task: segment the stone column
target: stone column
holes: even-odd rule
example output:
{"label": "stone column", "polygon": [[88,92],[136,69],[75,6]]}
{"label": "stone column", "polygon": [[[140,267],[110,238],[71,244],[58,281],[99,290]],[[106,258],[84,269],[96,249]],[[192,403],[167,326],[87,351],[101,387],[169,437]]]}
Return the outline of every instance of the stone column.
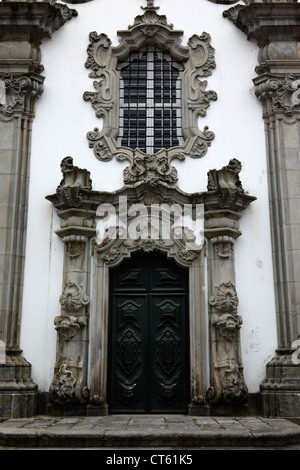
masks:
{"label": "stone column", "polygon": [[300,343],[300,294],[300,237],[299,233],[300,215],[300,4],[288,1],[280,3],[270,1],[265,3],[254,3],[247,6],[237,6],[224,13],[250,38],[256,38],[259,48],[257,76],[254,80],[255,92],[262,105],[266,139],[271,227],[278,336],[278,348],[275,356],[267,366],[267,378],[261,386],[261,392],[263,412],[266,416],[300,416],[300,368],[296,350]]}
{"label": "stone column", "polygon": [[239,331],[242,324],[242,317],[237,313],[238,297],[235,285],[235,270],[234,247],[235,240],[240,236],[239,226],[240,212],[256,199],[244,193],[238,174],[241,169],[240,162],[234,159],[225,167],[218,171],[212,169],[209,173],[208,191],[205,196],[205,236],[210,242],[208,246],[208,277],[209,311],[210,371],[210,379],[211,385],[208,391],[208,399],[214,412],[237,414],[237,412],[245,413],[248,394],[247,387],[244,380]]}
{"label": "stone column", "polygon": [[52,414],[85,414],[85,407],[89,399],[88,382],[89,307],[90,273],[90,238],[96,235],[94,218],[96,213],[95,203],[89,201],[92,187],[89,172],[74,166],[72,157],[66,157],[61,164],[63,179],[55,195],[47,197],[58,210],[58,215],[61,219],[61,228],[57,233],[61,238],[65,246],[63,280],[63,290],[59,300],[61,307],[61,315],[56,317],[54,321],[57,332],[57,350],[53,381],[50,387],[50,397],[52,404],[49,408]]}
{"label": "stone column", "polygon": [[40,44],[43,37],[51,37],[53,32],[63,25],[66,20],[75,14],[65,5],[52,5],[48,3],[0,2],[0,180],[0,205],[1,209],[0,232],[0,340],[5,349],[5,357],[0,364],[0,418],[22,417],[34,415],[37,395],[37,385],[31,380],[31,366],[21,354],[20,340],[23,276],[26,234],[28,183],[29,179],[31,130],[35,111],[35,103],[42,93],[44,78],[42,74]]}

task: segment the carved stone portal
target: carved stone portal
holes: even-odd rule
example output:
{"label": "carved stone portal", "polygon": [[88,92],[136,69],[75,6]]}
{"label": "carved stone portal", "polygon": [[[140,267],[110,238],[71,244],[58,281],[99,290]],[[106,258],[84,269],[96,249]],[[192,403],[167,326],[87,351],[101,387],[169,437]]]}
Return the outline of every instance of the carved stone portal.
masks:
{"label": "carved stone portal", "polygon": [[[110,411],[107,399],[108,324],[109,270],[137,251],[159,251],[174,259],[179,265],[189,269],[190,385],[189,414],[208,414],[210,408],[221,404],[240,405],[247,401],[247,389],[243,376],[239,339],[242,317],[237,314],[238,296],[235,286],[234,247],[235,239],[241,235],[238,224],[241,213],[255,198],[244,193],[239,177],[241,166],[237,160],[231,160],[228,165],[220,170],[212,170],[209,174],[208,192],[187,194],[169,185],[162,179],[140,181],[112,193],[100,192],[91,189],[89,172],[74,166],[69,156],[68,165],[62,164],[63,179],[55,194],[47,197],[55,206],[61,219],[61,229],[57,232],[66,245],[64,264],[63,289],[59,301],[63,313],[55,318],[55,327],[58,333],[57,342],[57,355],[53,381],[49,389],[54,411],[59,407],[60,412],[84,409],[89,415],[105,415]],[[205,237],[213,242],[207,245],[208,261],[208,287],[205,286],[204,260],[205,250],[204,240],[199,244],[194,230],[179,224],[179,215],[184,213],[185,208],[195,223],[200,213],[204,222]],[[107,211],[118,216],[107,223],[103,234],[100,228]],[[160,230],[158,222],[163,224],[167,219],[170,229],[167,236]],[[209,291],[209,326],[207,319],[204,291]],[[207,355],[207,328],[209,332],[209,359]],[[208,373],[207,366],[210,362],[210,383],[207,382]],[[75,196],[70,191],[75,188],[77,192]],[[75,244],[70,251],[70,241]],[[133,393],[128,388],[123,393]]]}

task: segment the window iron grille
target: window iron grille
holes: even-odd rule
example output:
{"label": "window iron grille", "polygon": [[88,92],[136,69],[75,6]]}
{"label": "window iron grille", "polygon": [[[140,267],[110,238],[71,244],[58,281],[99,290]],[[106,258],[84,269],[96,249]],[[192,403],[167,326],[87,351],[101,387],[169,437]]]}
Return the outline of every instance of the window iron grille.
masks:
{"label": "window iron grille", "polygon": [[182,66],[174,61],[169,55],[153,46],[148,46],[147,48],[131,54],[128,60],[119,64],[118,69],[120,77],[119,133],[118,144],[132,148],[138,148],[149,154],[155,153],[162,148],[166,149],[183,144],[182,130],[181,91]]}

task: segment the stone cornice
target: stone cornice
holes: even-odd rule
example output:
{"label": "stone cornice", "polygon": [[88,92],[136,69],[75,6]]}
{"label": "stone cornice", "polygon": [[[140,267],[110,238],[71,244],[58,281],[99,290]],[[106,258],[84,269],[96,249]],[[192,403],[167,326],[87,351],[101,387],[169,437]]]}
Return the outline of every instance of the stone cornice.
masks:
{"label": "stone cornice", "polygon": [[27,40],[37,45],[39,45],[44,37],[51,38],[53,33],[61,27],[65,22],[78,14],[76,10],[69,9],[67,5],[51,2],[38,2],[30,3],[23,1],[18,2],[0,2],[0,41],[18,41]]}
{"label": "stone cornice", "polygon": [[23,75],[30,73],[40,73],[44,70],[41,64],[41,56],[40,45],[43,38],[51,38],[54,32],[58,30],[66,21],[77,15],[77,11],[69,9],[67,5],[51,2],[11,2],[0,2],[0,73],[7,74]]}
{"label": "stone cornice", "polygon": [[248,39],[256,39],[258,46],[261,47],[273,41],[284,41],[291,40],[295,41],[300,40],[300,3],[293,3],[284,2],[280,3],[253,3],[247,6],[237,5],[224,12],[223,16],[228,17],[241,31],[245,33]]}

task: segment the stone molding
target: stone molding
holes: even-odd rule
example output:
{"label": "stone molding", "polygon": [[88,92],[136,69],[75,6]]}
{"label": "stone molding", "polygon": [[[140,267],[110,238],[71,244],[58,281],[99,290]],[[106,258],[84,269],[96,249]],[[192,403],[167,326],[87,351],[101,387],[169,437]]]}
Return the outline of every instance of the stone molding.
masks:
{"label": "stone molding", "polygon": [[[149,169],[150,158],[154,175],[169,184],[177,182],[176,169],[170,166],[170,162],[175,158],[182,160],[187,156],[194,158],[200,158],[205,155],[214,137],[214,133],[205,126],[202,132],[198,126],[198,116],[204,117],[211,101],[217,99],[217,94],[213,91],[206,91],[207,81],[202,79],[211,75],[215,67],[214,50],[210,43],[211,39],[209,34],[205,32],[199,36],[195,34],[189,40],[187,46],[181,46],[182,31],[174,30],[172,25],[168,24],[165,16],[157,14],[157,7],[145,7],[143,15],[138,15],[135,19],[133,25],[126,30],[117,32],[120,39],[119,45],[114,48],[106,34],[93,32],[89,35],[90,43],[87,50],[88,56],[85,66],[92,70],[88,76],[95,79],[94,84],[95,92],[84,92],[84,100],[90,101],[98,117],[103,118],[103,127],[101,131],[97,128],[87,133],[89,147],[93,149],[95,156],[102,161],[109,161],[115,157],[119,160],[127,160],[131,163],[124,175],[125,185],[141,180],[141,170],[140,165],[144,165],[142,174]],[[118,147],[116,141],[119,131],[118,113],[119,81],[117,69],[118,63],[126,60],[132,51],[140,50],[149,40],[165,50],[179,63],[183,64],[182,87],[182,129],[185,142],[183,146],[172,147],[168,149],[162,149],[153,156],[147,155],[139,149],[131,149],[127,147]]]}

